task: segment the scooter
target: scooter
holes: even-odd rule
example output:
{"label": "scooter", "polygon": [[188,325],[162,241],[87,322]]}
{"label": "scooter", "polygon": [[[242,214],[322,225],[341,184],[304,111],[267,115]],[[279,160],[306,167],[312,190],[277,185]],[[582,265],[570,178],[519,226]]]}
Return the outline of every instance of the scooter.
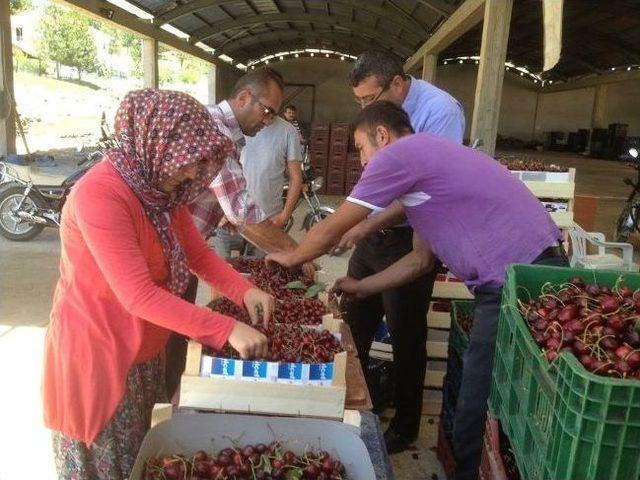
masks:
{"label": "scooter", "polygon": [[[322,205],[318,196],[317,192],[322,188],[324,180],[322,176],[315,177],[315,175],[308,156],[308,152],[305,152],[302,164],[303,182],[301,195],[297,202],[296,207],[304,200],[307,204],[309,210],[303,220],[300,230],[309,231],[314,225],[335,212],[335,209]],[[291,216],[285,228],[285,232],[289,232],[295,222]],[[286,200],[288,191],[288,184],[285,184],[283,191],[283,205]]]}

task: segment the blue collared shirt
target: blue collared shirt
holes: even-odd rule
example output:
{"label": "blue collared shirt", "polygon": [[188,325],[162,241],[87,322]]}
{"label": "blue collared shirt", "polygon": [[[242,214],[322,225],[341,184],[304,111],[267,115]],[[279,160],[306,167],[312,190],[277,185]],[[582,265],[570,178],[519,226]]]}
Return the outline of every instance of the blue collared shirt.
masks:
{"label": "blue collared shirt", "polygon": [[410,77],[411,83],[407,96],[402,105],[403,109],[408,113],[412,126],[416,133],[427,132],[443,136],[458,144],[462,144],[465,128],[464,110],[458,101],[452,96],[446,92],[423,80]]}

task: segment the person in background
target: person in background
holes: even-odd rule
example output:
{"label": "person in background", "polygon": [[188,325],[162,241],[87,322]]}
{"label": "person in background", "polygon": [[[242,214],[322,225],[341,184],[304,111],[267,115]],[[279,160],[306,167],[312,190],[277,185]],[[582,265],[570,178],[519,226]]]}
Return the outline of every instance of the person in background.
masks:
{"label": "person in background", "polygon": [[[301,192],[302,186],[301,150],[299,136],[294,126],[278,116],[265,120],[266,126],[253,137],[245,136],[246,144],[241,153],[241,162],[249,193],[271,222],[283,230],[293,213]],[[228,242],[216,246],[219,254],[224,258],[228,258],[231,252],[229,247],[233,247],[249,256],[262,257],[264,253],[245,241],[241,236],[235,235],[230,237]],[[283,194],[285,174],[289,180],[286,199],[283,206]]]}
{"label": "person in background", "polygon": [[429,133],[414,134],[407,113],[391,102],[381,101],[366,107],[355,120],[355,142],[365,168],[362,176],[346,200],[335,213],[312,228],[295,251],[270,254],[266,258],[289,268],[314,259],[330,250],[344,232],[376,210],[385,208],[397,199],[403,203],[409,223],[414,228],[413,247],[406,255],[382,271],[359,279],[349,276],[336,281],[335,290],[355,299],[366,299],[390,288],[400,287],[432,270],[436,257],[442,260],[456,277],[462,279],[475,296],[475,307],[469,346],[464,359],[461,385],[455,417],[453,438],[458,480],[477,479],[480,460],[502,290],[506,266],[515,263],[569,266],[561,243],[561,233],[543,206],[522,182],[492,158],[479,151],[461,146]]}
{"label": "person in background", "polygon": [[[164,347],[171,331],[176,331],[218,350],[228,341],[245,359],[260,356],[268,351],[266,337],[246,324],[182,300],[192,271],[249,313],[254,322],[268,320],[274,307],[274,298],[256,288],[211,251],[194,225],[187,204],[205,189],[220,170],[232,144],[219,133],[205,107],[185,93],[148,89],[129,92],[121,103],[114,122],[117,145],[75,185],[65,204],[60,232],[61,242],[60,278],[55,291],[49,327],[46,334],[43,384],[44,422],[52,431],[56,467],[60,480],[125,480],[130,474],[145,432],[149,429],[153,404],[164,397],[162,360]],[[264,312],[261,320],[256,309]]]}
{"label": "person in background", "polygon": [[[391,334],[394,356],[395,391],[393,396],[396,413],[384,435],[389,453],[396,453],[405,449],[418,438],[421,417],[424,379],[427,355],[425,349],[427,331],[425,319],[430,301],[436,274],[435,270],[418,277],[411,282],[398,288],[389,288],[378,294],[344,305],[345,319],[352,329],[364,371],[366,371],[372,340],[384,316]],[[434,133],[456,144],[462,143],[465,125],[463,108],[451,95],[427,82],[405,74],[401,63],[390,53],[374,51],[360,54],[348,77],[357,102],[364,107],[378,100],[388,100],[401,107],[407,112],[414,131]],[[345,233],[337,246],[337,252],[356,246],[349,262],[348,275],[360,279],[381,271],[411,251],[413,230],[406,220],[401,202],[393,202],[389,208],[375,210],[371,216]]]}
{"label": "person in background", "polygon": [[297,108],[292,104],[290,104],[285,107],[284,112],[284,119],[293,125],[296,129],[298,133],[300,138],[300,142],[303,146],[307,144],[306,136],[303,133],[297,118]]}

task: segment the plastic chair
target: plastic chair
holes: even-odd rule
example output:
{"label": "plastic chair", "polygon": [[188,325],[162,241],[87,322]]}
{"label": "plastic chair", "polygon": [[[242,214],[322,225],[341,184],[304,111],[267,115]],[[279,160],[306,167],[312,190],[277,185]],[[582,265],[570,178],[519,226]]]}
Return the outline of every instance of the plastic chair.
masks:
{"label": "plastic chair", "polygon": [[[570,266],[578,268],[634,271],[638,271],[638,266],[633,263],[633,247],[630,243],[612,242],[606,242],[604,233],[597,232],[587,232],[579,225],[574,223],[572,227],[569,231],[572,245],[572,255],[570,261]],[[597,247],[597,254],[589,254],[589,246]],[[610,250],[619,251],[621,255],[609,252]]]}

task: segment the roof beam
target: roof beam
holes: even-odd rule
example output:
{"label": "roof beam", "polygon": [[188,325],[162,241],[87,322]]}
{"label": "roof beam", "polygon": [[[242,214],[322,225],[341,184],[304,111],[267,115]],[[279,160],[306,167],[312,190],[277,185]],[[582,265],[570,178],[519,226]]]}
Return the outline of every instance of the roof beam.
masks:
{"label": "roof beam", "polygon": [[[258,36],[254,39],[248,38],[241,44],[234,42],[232,48],[218,52],[221,54],[225,54],[237,60],[243,59],[246,61],[249,57],[258,59],[263,56],[256,53],[266,51],[276,52],[280,45],[285,45],[285,50],[293,50],[302,45],[306,48],[322,48],[329,44],[343,53],[353,54],[354,50],[362,51],[373,47],[385,50],[386,48],[374,41],[359,38],[341,34],[319,34],[315,32],[306,32],[306,34],[291,35],[291,32],[270,32]],[[261,44],[265,44],[264,48],[255,48]]]}
{"label": "roof beam", "polygon": [[190,41],[194,43],[205,40],[216,35],[235,29],[245,28],[260,24],[284,22],[306,22],[317,24],[334,26],[343,28],[357,34],[379,39],[381,43],[387,43],[395,50],[401,51],[406,50],[407,46],[401,39],[387,35],[378,30],[362,26],[357,23],[337,17],[330,17],[325,15],[294,13],[296,14],[271,14],[247,17],[230,21],[224,21],[215,23],[210,26],[201,28],[194,32]]}
{"label": "roof beam", "polygon": [[410,70],[413,66],[422,61],[424,56],[430,54],[438,54],[474,26],[483,20],[485,0],[466,0],[433,34],[405,63],[404,67],[406,71]]}
{"label": "roof beam", "polygon": [[[261,50],[256,51],[256,57],[244,59],[245,60],[241,62],[246,65],[250,63],[258,63],[260,59],[266,56],[275,54],[284,50],[281,48],[266,48]],[[357,51],[347,48],[342,48],[337,45],[326,45],[326,48],[338,52],[330,57],[336,60],[336,55],[340,55],[343,54],[356,56]],[[303,50],[310,46],[304,42],[295,43],[289,44],[286,50],[290,51],[293,50]],[[323,53],[315,53],[315,58],[325,58]],[[271,59],[270,62],[277,62],[277,59]],[[294,58],[290,57],[284,57],[285,60]],[[310,55],[306,53],[302,56],[306,57]]]}
{"label": "roof beam", "polygon": [[235,58],[234,54],[239,51],[250,48],[256,44],[266,42],[271,42],[280,39],[289,42],[300,40],[317,41],[322,44],[322,40],[334,40],[345,43],[349,43],[360,46],[364,49],[373,47],[385,50],[388,48],[375,39],[364,39],[360,37],[353,37],[349,32],[338,32],[329,30],[315,31],[297,31],[282,31],[266,32],[237,39],[226,48],[222,46],[216,49],[216,53],[228,55]]}
{"label": "roof beam", "polygon": [[[382,18],[420,37],[424,37],[427,33],[424,27],[417,21],[405,15],[398,15],[396,11],[376,5],[368,0],[331,0],[332,5],[339,4],[360,9],[380,18]],[[167,11],[158,16],[153,19],[153,23],[159,26],[176,20],[187,15],[192,14],[215,5],[219,6],[226,3],[236,3],[237,0],[195,0]]]}
{"label": "roof beam", "polygon": [[456,7],[448,3],[443,0],[418,0],[418,3],[439,14],[447,18],[451,16],[456,9]]}
{"label": "roof beam", "polygon": [[629,71],[609,73],[598,75],[594,75],[577,80],[564,83],[555,83],[551,85],[545,85],[540,92],[544,93],[557,92],[571,90],[595,87],[602,84],[616,83],[630,81],[640,81],[640,71],[636,70],[637,71]]}
{"label": "roof beam", "polygon": [[194,56],[209,63],[225,68],[230,68],[222,62],[216,61],[215,57],[200,48],[165,31],[114,5],[100,0],[55,0],[59,3],[73,7],[82,11],[100,20],[128,30],[141,36],[154,39],[176,49]]}

